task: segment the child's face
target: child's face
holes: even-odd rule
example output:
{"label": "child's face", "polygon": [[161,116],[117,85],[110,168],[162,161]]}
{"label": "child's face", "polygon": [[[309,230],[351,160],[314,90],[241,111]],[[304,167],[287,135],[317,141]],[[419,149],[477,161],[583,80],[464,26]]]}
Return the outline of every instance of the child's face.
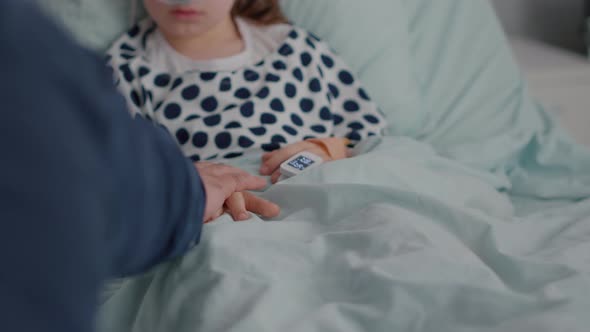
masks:
{"label": "child's face", "polygon": [[194,1],[186,5],[168,5],[158,0],[144,0],[145,7],[150,15],[162,30],[169,36],[177,38],[198,36],[214,27],[218,24],[231,16],[231,11],[235,0],[202,0]]}

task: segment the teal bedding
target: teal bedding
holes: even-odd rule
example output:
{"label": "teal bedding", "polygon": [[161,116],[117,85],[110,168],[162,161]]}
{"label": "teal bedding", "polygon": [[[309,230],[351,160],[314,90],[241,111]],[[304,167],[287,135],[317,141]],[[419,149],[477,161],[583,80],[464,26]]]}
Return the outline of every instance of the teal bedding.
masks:
{"label": "teal bedding", "polygon": [[[307,331],[535,331],[587,331],[590,321],[590,200],[563,201],[531,211],[532,200],[515,203],[503,189],[510,185],[505,176],[476,170],[440,156],[428,145],[406,138],[385,138],[373,149],[355,158],[334,162],[272,187],[262,195],[281,204],[284,213],[277,220],[233,223],[227,215],[206,226],[201,244],[181,259],[161,265],[146,275],[114,285],[105,295],[100,321],[103,331]],[[250,169],[256,168],[258,156],[252,155],[241,160],[237,165]],[[578,177],[590,197],[590,168]],[[539,182],[539,186],[553,186],[551,182]],[[514,210],[529,210],[518,216]],[[557,167],[546,172],[560,172]]]}
{"label": "teal bedding", "polygon": [[[274,220],[233,223],[227,215],[205,226],[202,242],[184,257],[161,265],[139,277],[110,283],[103,294],[98,322],[101,331],[241,331],[347,331],[455,331],[588,331],[590,302],[590,152],[570,139],[543,108],[531,99],[488,2],[481,0],[391,0],[398,12],[391,38],[403,32],[396,26],[402,23],[404,38],[392,40],[395,46],[369,50],[375,57],[361,57],[343,43],[333,25],[310,22],[296,4],[285,7],[290,18],[335,44],[381,103],[392,122],[391,135],[366,146],[363,154],[351,159],[333,162],[275,186],[260,194],[280,204],[284,213]],[[255,153],[236,161],[237,166],[256,172],[259,156]],[[318,1],[306,1],[305,6],[327,7]],[[348,33],[354,33],[354,25],[341,21]],[[400,52],[394,59],[387,55],[397,46]],[[367,2],[386,6],[386,2],[373,0]]]}

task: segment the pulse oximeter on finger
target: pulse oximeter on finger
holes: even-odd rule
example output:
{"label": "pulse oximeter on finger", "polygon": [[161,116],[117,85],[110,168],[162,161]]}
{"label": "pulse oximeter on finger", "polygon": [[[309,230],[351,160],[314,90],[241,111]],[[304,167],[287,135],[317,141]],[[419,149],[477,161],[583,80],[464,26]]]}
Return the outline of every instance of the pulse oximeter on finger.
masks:
{"label": "pulse oximeter on finger", "polygon": [[286,179],[297,175],[307,170],[321,165],[324,161],[321,157],[308,151],[304,151],[296,154],[281,164],[280,169],[281,179]]}

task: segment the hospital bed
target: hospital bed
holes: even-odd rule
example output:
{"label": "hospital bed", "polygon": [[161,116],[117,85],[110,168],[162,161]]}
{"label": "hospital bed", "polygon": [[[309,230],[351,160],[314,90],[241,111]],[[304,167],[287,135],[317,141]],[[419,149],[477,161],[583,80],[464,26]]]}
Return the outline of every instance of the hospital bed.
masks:
{"label": "hospital bed", "polygon": [[[284,211],[277,219],[233,223],[227,215],[205,226],[201,243],[182,258],[159,265],[141,276],[109,282],[102,297],[98,325],[102,331],[306,331],[388,331],[517,331],[522,332],[589,331],[590,319],[590,152],[557,124],[560,120],[580,142],[589,143],[588,67],[576,58],[536,43],[512,39],[512,49],[487,1],[481,0],[283,0],[282,4],[289,19],[325,39],[353,67],[390,122],[389,134],[354,158],[329,163],[269,188],[261,195],[278,203]],[[96,37],[104,32],[105,40],[121,32],[126,24],[121,2],[104,2],[111,11],[97,13],[97,7],[87,2],[92,11],[76,16],[70,0],[46,0],[46,4],[82,40],[101,46]],[[236,161],[236,165],[255,172],[260,155],[253,154]],[[90,30],[87,22],[110,22]],[[104,31],[117,26],[120,31]],[[514,63],[513,51],[521,67]]]}

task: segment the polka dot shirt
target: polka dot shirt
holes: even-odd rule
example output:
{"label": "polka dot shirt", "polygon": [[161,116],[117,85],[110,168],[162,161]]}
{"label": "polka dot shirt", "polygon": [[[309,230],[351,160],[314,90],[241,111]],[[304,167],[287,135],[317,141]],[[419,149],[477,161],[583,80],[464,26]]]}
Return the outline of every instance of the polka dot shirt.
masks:
{"label": "polka dot shirt", "polygon": [[283,25],[284,37],[276,33],[266,41],[257,36],[265,36],[272,32],[239,20],[239,28],[249,51],[221,61],[193,61],[175,52],[163,39],[152,20],[147,19],[141,22],[116,41],[108,52],[106,60],[113,73],[117,86],[127,99],[130,111],[164,126],[175,138],[186,156],[195,161],[235,158],[252,149],[273,150],[285,145],[311,138],[346,137],[355,143],[369,136],[380,135],[385,125],[384,118],[350,70],[330,49],[327,45],[311,34],[297,27]]}

